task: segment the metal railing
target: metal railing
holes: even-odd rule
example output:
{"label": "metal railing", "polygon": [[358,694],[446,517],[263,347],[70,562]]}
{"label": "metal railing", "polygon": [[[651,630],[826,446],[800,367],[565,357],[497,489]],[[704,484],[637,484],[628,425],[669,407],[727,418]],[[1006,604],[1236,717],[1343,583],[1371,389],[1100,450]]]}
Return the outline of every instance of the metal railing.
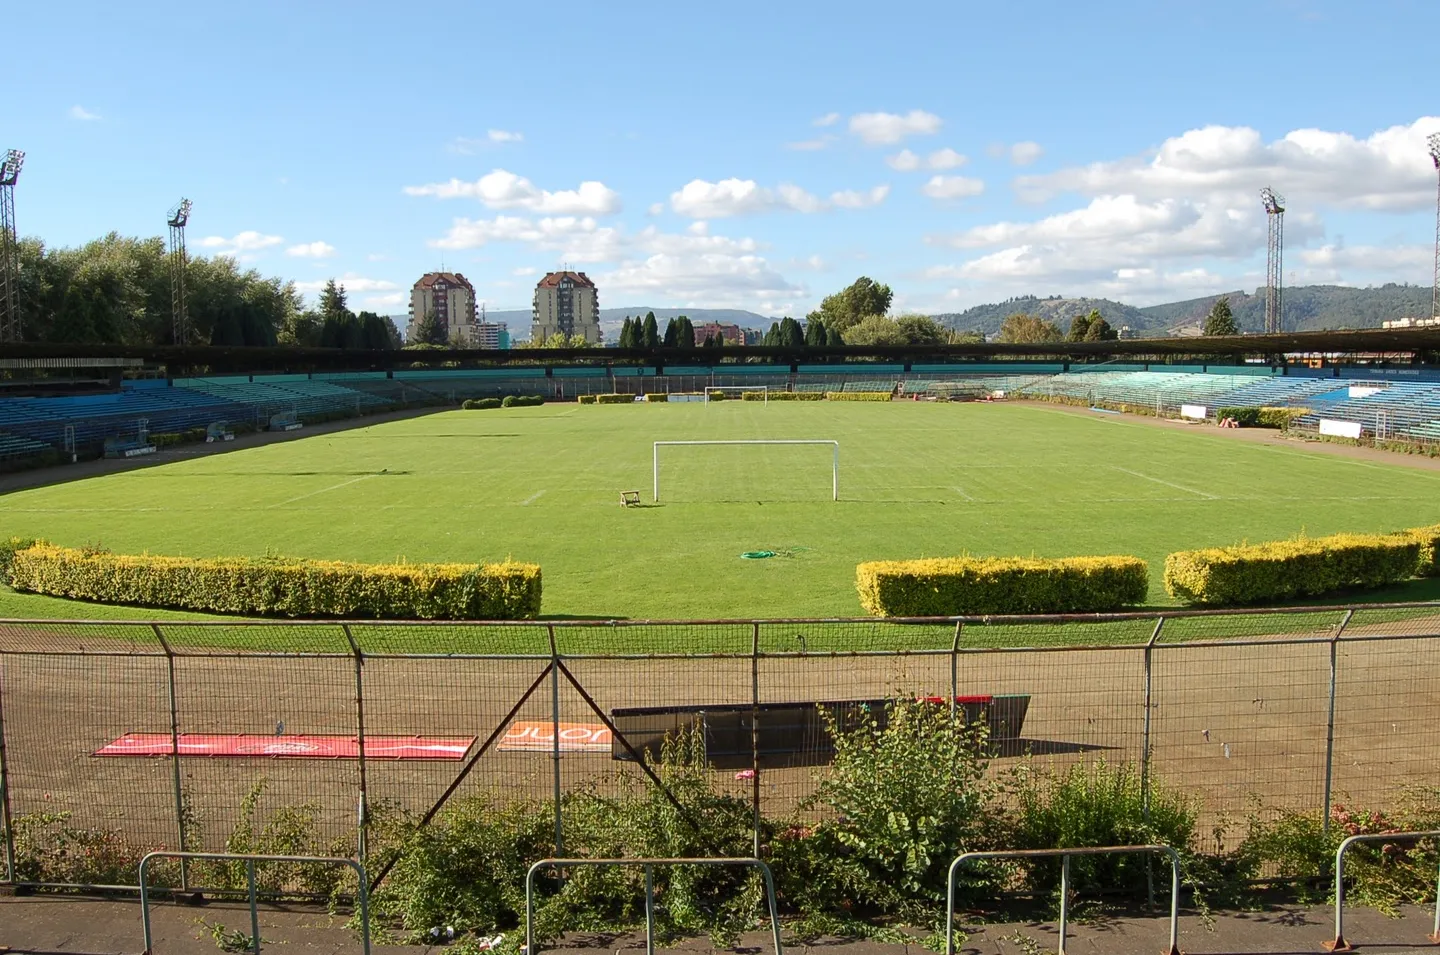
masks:
{"label": "metal railing", "polygon": [[368,877],[362,864],[352,859],[337,857],[317,857],[273,855],[158,851],[146,854],[139,864],[138,873],[145,955],[154,955],[149,892],[147,873],[151,860],[159,858],[179,859],[182,863],[193,861],[245,862],[246,867],[247,895],[251,919],[251,949],[255,955],[261,955],[262,943],[259,925],[257,885],[255,867],[257,863],[280,863],[319,864],[352,868],[357,877],[357,905],[361,921],[363,955],[370,955],[371,945],[368,899]]}
{"label": "metal railing", "polygon": [[644,903],[646,922],[646,955],[655,955],[654,935],[655,921],[653,881],[654,866],[693,865],[723,867],[728,866],[756,868],[761,872],[765,886],[772,937],[776,955],[783,955],[777,901],[771,869],[764,861],[753,857],[719,857],[657,858],[614,858],[610,859],[560,858],[543,859],[533,864],[527,871],[525,883],[526,911],[525,935],[526,939],[525,955],[537,955],[534,940],[534,876],[539,870],[547,868],[570,868],[584,866],[643,866],[645,880]]}
{"label": "metal railing", "polygon": [[[1343,840],[1337,850],[1335,862],[1335,938],[1323,943],[1324,949],[1334,952],[1345,952],[1355,950],[1344,935],[1343,923],[1344,903],[1344,857],[1352,846],[1359,843],[1394,843],[1429,838],[1440,838],[1440,830],[1375,834],[1366,834],[1351,836]],[[1429,940],[1440,945],[1440,872],[1437,872],[1437,897],[1435,919]]]}
{"label": "metal railing", "polygon": [[961,854],[950,865],[947,877],[946,922],[946,955],[955,955],[955,942],[954,937],[956,876],[960,867],[967,862],[992,859],[1062,858],[1058,932],[1058,955],[1065,955],[1070,893],[1069,886],[1070,860],[1072,856],[1090,856],[1147,853],[1164,853],[1170,858],[1172,873],[1169,924],[1169,945],[1165,955],[1180,955],[1178,944],[1178,906],[1180,879],[1180,859],[1175,849],[1166,845],[1149,844],[1145,845],[970,852]]}

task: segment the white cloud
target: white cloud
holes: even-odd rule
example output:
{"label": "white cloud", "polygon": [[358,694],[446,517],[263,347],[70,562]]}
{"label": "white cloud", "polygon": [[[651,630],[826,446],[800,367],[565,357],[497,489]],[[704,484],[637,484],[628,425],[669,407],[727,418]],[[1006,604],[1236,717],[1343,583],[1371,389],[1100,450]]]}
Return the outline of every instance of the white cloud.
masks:
{"label": "white cloud", "polygon": [[836,136],[827,134],[813,139],[787,143],[784,148],[793,151],[816,151],[823,150],[836,141]]}
{"label": "white cloud", "polygon": [[77,104],[71,107],[67,114],[73,119],[83,121],[97,121],[102,118],[99,114],[92,112]]}
{"label": "white cloud", "polygon": [[911,135],[929,135],[938,132],[943,121],[936,115],[917,109],[903,115],[882,112],[854,114],[850,119],[848,127],[850,132],[858,136],[866,143],[872,145],[886,145],[896,143]]}
{"label": "white cloud", "polygon": [[946,170],[960,167],[968,162],[968,157],[948,147],[931,153],[928,157],[923,158],[908,149],[904,149],[899,153],[886,159],[887,164],[899,171],[909,172],[921,169]]}
{"label": "white cloud", "polygon": [[[930,270],[929,276],[964,281],[961,297],[983,288],[986,296],[1060,286],[1069,294],[1103,294],[1131,301],[1159,300],[1260,284],[1267,223],[1258,195],[1261,186],[1272,185],[1288,197],[1286,218],[1287,282],[1362,284],[1372,281],[1428,282],[1433,250],[1427,245],[1345,245],[1342,239],[1320,244],[1327,232],[1323,215],[1331,209],[1379,212],[1429,212],[1434,200],[1434,167],[1426,148],[1425,135],[1440,130],[1440,117],[1422,117],[1414,122],[1363,135],[1302,128],[1268,142],[1253,128],[1213,126],[1189,130],[1142,154],[1015,179],[1020,197],[1039,202],[1074,193],[1084,197],[1084,205],[1029,221],[1001,221],[926,240],[934,244],[984,252],[976,257]],[[1017,162],[1030,156],[1015,145],[1004,153]]]}
{"label": "white cloud", "polygon": [[603,215],[621,211],[620,195],[598,181],[583,181],[577,189],[554,192],[538,189],[527,179],[502,169],[497,169],[473,182],[452,179],[447,182],[404,187],[404,193],[413,196],[429,196],[442,199],[474,198],[491,209],[522,209],[543,214],[562,215]]}
{"label": "white cloud", "polygon": [[818,127],[828,127],[833,125],[839,121],[842,116],[837,112],[831,112],[812,120],[812,125]]}
{"label": "white cloud", "polygon": [[[445,236],[429,244],[443,249],[467,249],[498,242],[512,242],[555,254],[557,262],[610,264],[608,272],[594,276],[612,302],[615,296],[641,296],[655,304],[732,306],[755,308],[764,300],[795,297],[801,290],[783,277],[762,255],[754,239],[713,235],[706,221],[692,222],[683,233],[664,233],[652,225],[634,234],[600,225],[590,217],[555,217],[539,219],[502,215],[489,220],[456,219]],[[535,269],[515,269],[515,275],[534,275]]]}
{"label": "white cloud", "polygon": [[492,129],[488,129],[487,134],[488,140],[493,143],[513,143],[522,142],[524,138],[523,134],[519,132]]}
{"label": "white cloud", "polygon": [[367,261],[373,262],[384,261],[389,257],[381,253],[371,253],[367,255]]}
{"label": "white cloud", "polygon": [[293,257],[312,258],[327,258],[334,255],[336,251],[335,247],[323,241],[316,241],[309,243],[300,244],[286,248],[286,254]]}
{"label": "white cloud", "polygon": [[[391,281],[360,276],[353,273],[347,273],[342,276],[335,277],[335,281],[344,288],[347,294],[361,294],[379,292],[394,292],[401,287]],[[305,294],[316,294],[325,287],[329,279],[295,282],[296,289]]]}
{"label": "white cloud", "polygon": [[1032,141],[1023,141],[1010,146],[1009,155],[1010,161],[1016,166],[1024,166],[1032,164],[1043,155],[1043,149],[1039,144]]}
{"label": "white cloud", "polygon": [[837,208],[854,209],[869,208],[883,203],[888,196],[891,188],[888,184],[883,184],[864,191],[847,190],[833,193],[830,198],[830,202]]}
{"label": "white cloud", "polygon": [[932,198],[946,200],[971,197],[983,194],[985,187],[983,180],[970,177],[935,175],[922,188],[923,193]]}
{"label": "white cloud", "polygon": [[657,216],[662,214],[665,210],[665,206],[663,202],[655,202],[648,207],[647,214],[651,216]]}
{"label": "white cloud", "polygon": [[212,251],[216,254],[243,259],[251,258],[256,253],[284,242],[282,236],[266,235],[254,230],[247,230],[239,233],[232,237],[210,236],[201,238],[198,243],[200,247]]}
{"label": "white cloud", "polygon": [[1386,211],[1416,211],[1429,208],[1434,202],[1434,167],[1426,148],[1426,135],[1440,130],[1440,117],[1423,117],[1408,126],[1393,126],[1361,139],[1347,133],[1301,128],[1267,144],[1258,131],[1245,127],[1208,126],[1168,139],[1151,153],[1016,179],[1016,189],[1022,197],[1040,202],[1067,192],[1095,195],[1133,194],[1143,198],[1216,195],[1259,205],[1258,189],[1268,183],[1287,196],[1296,208],[1326,206]]}
{"label": "white cloud", "polygon": [[519,277],[524,277],[538,274],[538,269],[531,267],[520,267],[512,270],[512,275]]}
{"label": "white cloud", "polygon": [[888,196],[890,186],[881,185],[864,192],[849,190],[834,192],[826,201],[793,184],[782,184],[772,189],[758,185],[755,181],[732,178],[717,182],[695,179],[670,196],[670,206],[676,213],[696,218],[718,218],[777,211],[793,211],[807,214],[821,212],[831,208],[863,208],[879,204]]}
{"label": "white cloud", "polygon": [[363,299],[362,304],[371,308],[391,308],[402,304],[405,300],[403,293],[397,292],[383,295],[370,296]]}

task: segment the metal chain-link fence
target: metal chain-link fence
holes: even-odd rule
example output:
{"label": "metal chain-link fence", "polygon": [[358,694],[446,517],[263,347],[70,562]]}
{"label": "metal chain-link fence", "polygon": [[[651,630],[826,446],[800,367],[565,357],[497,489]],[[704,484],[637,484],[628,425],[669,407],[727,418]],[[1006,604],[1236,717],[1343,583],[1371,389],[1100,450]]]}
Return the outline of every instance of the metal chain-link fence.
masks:
{"label": "metal chain-link fence", "polygon": [[[366,857],[366,835],[393,809],[427,821],[457,797],[554,805],[556,851],[565,850],[564,794],[663,785],[654,769],[666,741],[690,729],[701,735],[714,789],[750,803],[758,820],[815,819],[814,795],[835,754],[828,727],[902,699],[926,701],[988,728],[991,773],[1033,758],[1060,767],[1099,760],[1135,766],[1147,785],[1185,794],[1198,805],[1203,825],[1260,808],[1325,812],[1336,802],[1386,809],[1412,787],[1433,783],[1433,729],[1440,714],[1440,603],[1265,611],[972,619],[498,623],[90,622],[0,621],[0,815],[5,881],[98,882],[105,858],[128,859],[143,851],[281,848],[302,829],[329,850]],[[84,856],[84,880],[66,878],[62,860]],[[117,861],[114,883],[132,884]]]}

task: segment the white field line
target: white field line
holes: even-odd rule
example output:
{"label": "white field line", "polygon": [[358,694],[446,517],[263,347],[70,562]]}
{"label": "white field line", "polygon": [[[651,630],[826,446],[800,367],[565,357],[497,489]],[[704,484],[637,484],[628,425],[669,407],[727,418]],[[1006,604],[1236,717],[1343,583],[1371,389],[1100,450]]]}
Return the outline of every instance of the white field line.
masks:
{"label": "white field line", "polygon": [[1170,482],[1128,469],[1114,466],[1114,469],[1123,473],[1152,482],[1197,495],[1210,500],[1218,500],[1220,496]]}
{"label": "white field line", "polygon": [[521,506],[527,506],[540,498],[545,492],[544,488],[543,490],[538,491],[525,500],[521,502]]}
{"label": "white field line", "polygon": [[961,487],[956,486],[951,488],[964,499],[968,502],[975,502],[976,499],[964,491]]}
{"label": "white field line", "polygon": [[334,490],[376,477],[376,474],[369,474],[353,478],[328,487],[304,494],[269,506],[269,509],[279,508]]}

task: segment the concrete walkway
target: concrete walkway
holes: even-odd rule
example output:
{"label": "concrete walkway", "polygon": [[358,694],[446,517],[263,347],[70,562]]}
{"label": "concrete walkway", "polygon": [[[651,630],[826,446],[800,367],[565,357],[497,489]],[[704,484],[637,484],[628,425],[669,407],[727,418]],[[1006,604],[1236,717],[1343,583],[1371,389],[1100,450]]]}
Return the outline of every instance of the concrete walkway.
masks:
{"label": "concrete walkway", "polygon": [[[39,895],[24,897],[0,897],[0,950],[7,945],[11,953],[79,953],[83,955],[134,955],[144,950],[139,905],[135,900]],[[1180,927],[1181,949],[1192,955],[1241,955],[1247,953],[1320,953],[1333,928],[1333,911],[1328,907],[1277,907],[1251,912],[1217,914],[1209,924],[1196,915],[1183,915]],[[293,955],[334,955],[361,952],[359,935],[344,926],[345,920],[312,906],[263,907],[260,932],[265,950]],[[154,907],[155,955],[203,953],[209,955],[223,950],[214,935],[216,926],[249,934],[249,913],[244,904],[214,902],[198,906],[161,902]],[[1346,910],[1346,935],[1358,951],[1392,954],[1437,951],[1428,938],[1434,914],[1411,907],[1395,920],[1367,908]],[[1119,918],[1072,925],[1067,951],[1079,955],[1158,955],[1166,950],[1167,928],[1165,918]],[[956,950],[963,955],[1035,955],[1056,950],[1058,938],[1053,922],[968,927]],[[909,944],[838,940],[794,941],[786,935],[786,949],[798,955],[921,955],[926,951],[918,934]],[[644,952],[643,934],[618,935],[578,934],[568,937],[554,948],[571,952]],[[732,952],[763,955],[772,947],[767,932],[749,932]],[[376,946],[376,955],[422,955],[443,950],[443,946]],[[717,952],[706,939],[691,939],[673,948],[688,955]]]}

